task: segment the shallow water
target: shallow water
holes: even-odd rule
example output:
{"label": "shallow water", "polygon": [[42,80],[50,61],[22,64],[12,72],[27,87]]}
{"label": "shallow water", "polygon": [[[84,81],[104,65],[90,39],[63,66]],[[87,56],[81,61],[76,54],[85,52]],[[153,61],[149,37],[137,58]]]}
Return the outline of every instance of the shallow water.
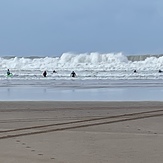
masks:
{"label": "shallow water", "polygon": [[159,79],[149,80],[150,79],[142,80],[120,80],[98,79],[84,80],[76,78],[67,80],[65,79],[60,80],[54,79],[45,78],[34,80],[28,79],[26,80],[22,79],[8,78],[10,79],[1,80],[0,85],[0,101],[23,101],[21,100],[28,101],[163,101],[163,80]]}
{"label": "shallow water", "polygon": [[2,87],[0,90],[0,101],[163,101],[163,87],[129,87],[109,88],[81,88],[59,88],[37,87]]}

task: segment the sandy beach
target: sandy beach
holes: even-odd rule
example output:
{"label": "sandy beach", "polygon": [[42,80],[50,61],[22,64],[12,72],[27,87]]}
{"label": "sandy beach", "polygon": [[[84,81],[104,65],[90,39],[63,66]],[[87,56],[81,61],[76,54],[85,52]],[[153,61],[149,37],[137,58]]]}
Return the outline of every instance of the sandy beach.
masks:
{"label": "sandy beach", "polygon": [[162,163],[163,161],[163,157],[162,153],[163,149],[163,102],[87,102],[52,102],[44,101],[40,102],[16,101],[14,102],[0,102],[0,162],[3,163],[46,163],[98,163],[115,163],[119,162],[128,163],[141,163],[155,163],[153,162]]}

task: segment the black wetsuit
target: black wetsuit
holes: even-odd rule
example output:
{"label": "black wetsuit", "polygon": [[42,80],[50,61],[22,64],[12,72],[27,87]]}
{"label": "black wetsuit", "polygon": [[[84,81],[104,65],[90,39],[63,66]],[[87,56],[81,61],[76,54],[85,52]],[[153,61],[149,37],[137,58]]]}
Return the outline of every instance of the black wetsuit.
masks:
{"label": "black wetsuit", "polygon": [[74,71],[71,73],[71,77],[75,77],[76,75]]}
{"label": "black wetsuit", "polygon": [[47,72],[45,70],[43,73],[44,78],[45,77],[47,76]]}

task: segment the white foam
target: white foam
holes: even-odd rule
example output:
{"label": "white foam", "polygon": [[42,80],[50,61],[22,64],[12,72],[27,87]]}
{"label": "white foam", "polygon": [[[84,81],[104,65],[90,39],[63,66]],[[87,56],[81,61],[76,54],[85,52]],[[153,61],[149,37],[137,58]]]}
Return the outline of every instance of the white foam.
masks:
{"label": "white foam", "polygon": [[[158,69],[163,69],[163,57],[155,58],[157,57],[149,57],[142,61],[135,61],[133,62],[128,60],[126,56],[121,53],[99,53],[95,52],[93,53],[85,53],[81,54],[67,53],[62,54],[60,57],[53,57],[31,58],[23,58],[25,57],[20,58],[16,57],[12,58],[0,58],[0,78],[4,78],[7,69],[9,68],[13,73],[15,78],[27,79],[28,78],[34,79],[37,78],[37,79],[42,77],[42,71],[47,70],[48,74],[48,78],[63,79],[70,79],[70,74],[73,69],[77,73],[77,77],[81,79],[163,79],[162,73],[158,73]],[[51,72],[55,69],[58,73],[54,74]],[[136,69],[138,73],[132,73]]]}

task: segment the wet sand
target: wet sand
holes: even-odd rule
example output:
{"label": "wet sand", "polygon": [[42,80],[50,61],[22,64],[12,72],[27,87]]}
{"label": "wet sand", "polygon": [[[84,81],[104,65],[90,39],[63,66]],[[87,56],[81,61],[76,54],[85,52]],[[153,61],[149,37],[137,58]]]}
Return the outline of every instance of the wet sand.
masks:
{"label": "wet sand", "polygon": [[38,102],[18,101],[16,102],[0,102],[0,162],[7,163],[37,163],[44,162],[49,163],[53,162],[58,163],[105,163],[130,162],[134,163],[143,162],[154,163],[152,162],[163,163],[163,157],[162,153],[163,149],[163,102],[93,102],[50,102],[46,101]]}

